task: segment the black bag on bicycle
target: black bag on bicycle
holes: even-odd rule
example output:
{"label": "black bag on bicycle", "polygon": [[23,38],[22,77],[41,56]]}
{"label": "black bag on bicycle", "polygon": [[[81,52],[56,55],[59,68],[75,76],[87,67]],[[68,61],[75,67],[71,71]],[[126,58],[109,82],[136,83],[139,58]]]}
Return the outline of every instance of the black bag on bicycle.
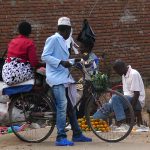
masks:
{"label": "black bag on bicycle", "polygon": [[0,81],[3,81],[2,76],[2,69],[5,62],[5,57],[7,50],[5,51],[4,52],[1,58],[0,59]]}

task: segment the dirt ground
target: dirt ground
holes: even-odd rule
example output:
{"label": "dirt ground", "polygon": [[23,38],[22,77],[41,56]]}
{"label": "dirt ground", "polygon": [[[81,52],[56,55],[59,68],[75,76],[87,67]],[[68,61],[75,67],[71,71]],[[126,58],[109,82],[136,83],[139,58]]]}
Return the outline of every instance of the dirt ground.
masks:
{"label": "dirt ground", "polygon": [[[93,141],[89,143],[75,143],[75,146],[71,147],[58,147],[54,144],[56,136],[56,129],[51,136],[48,139],[41,143],[27,143],[23,142],[16,138],[15,134],[0,135],[0,150],[64,150],[89,150],[134,150],[132,149],[139,150],[150,150],[150,132],[131,133],[126,139],[118,143],[108,143],[103,141],[99,139],[91,132],[84,133],[88,136],[91,137],[92,137]],[[145,108],[143,112],[142,113],[143,119],[150,127],[150,122],[149,115],[146,111],[146,109]],[[70,131],[66,134],[68,134],[68,138],[71,139],[71,131]],[[146,106],[148,105],[150,101],[149,100],[146,104]],[[148,93],[150,94],[150,90]],[[147,96],[148,98],[150,97],[148,96]]]}
{"label": "dirt ground", "polygon": [[[62,149],[67,150],[93,150],[91,149],[98,150],[134,150],[132,149],[141,150],[149,150],[150,148],[150,132],[135,133],[131,133],[126,139],[120,142],[116,143],[108,143],[103,141],[99,139],[91,132],[83,133],[86,134],[88,136],[93,138],[93,141],[89,143],[75,143],[75,145],[70,147],[69,146],[65,147],[59,147],[54,145],[55,140],[56,136],[56,131],[54,131],[52,135],[45,141],[41,143],[27,143],[23,142],[16,138],[14,134],[10,134],[4,135],[0,137],[0,150],[64,150]],[[68,138],[71,139],[71,131],[70,131],[66,134],[68,134]]]}

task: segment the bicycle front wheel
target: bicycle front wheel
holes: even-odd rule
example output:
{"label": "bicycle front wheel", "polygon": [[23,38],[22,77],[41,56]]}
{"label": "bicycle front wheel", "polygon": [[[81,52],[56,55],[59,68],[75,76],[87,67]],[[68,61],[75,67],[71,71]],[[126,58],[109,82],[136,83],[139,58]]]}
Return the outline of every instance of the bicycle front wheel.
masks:
{"label": "bicycle front wheel", "polygon": [[[89,126],[95,135],[102,140],[106,141],[107,142],[118,142],[124,139],[129,135],[132,130],[134,123],[134,113],[131,105],[129,101],[120,93],[119,92],[108,89],[108,90],[102,93],[96,94],[90,97],[86,105],[86,116],[87,122]],[[125,103],[127,109],[124,110],[126,115],[126,121],[123,125],[123,128],[122,126],[120,127],[117,126],[117,121],[116,121],[114,112],[113,112],[106,118],[102,120],[101,118],[97,119],[98,118],[94,119],[93,116],[94,115],[96,111],[101,110],[102,107],[103,109],[104,104],[108,103],[111,99],[112,95],[113,97],[114,95],[120,97],[123,103]]]}
{"label": "bicycle front wheel", "polygon": [[13,97],[10,106],[9,111],[10,123],[12,132],[21,140],[27,142],[34,142],[36,143],[44,141],[44,140],[50,136],[55,126],[55,112],[53,107],[46,97],[40,95],[35,93],[25,93],[27,94],[22,94],[18,96]]}

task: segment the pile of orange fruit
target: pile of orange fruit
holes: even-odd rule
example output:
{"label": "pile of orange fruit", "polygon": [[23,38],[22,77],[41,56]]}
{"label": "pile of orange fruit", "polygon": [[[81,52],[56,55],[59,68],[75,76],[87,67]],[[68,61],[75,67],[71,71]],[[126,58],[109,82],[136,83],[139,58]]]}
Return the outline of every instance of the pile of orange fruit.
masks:
{"label": "pile of orange fruit", "polygon": [[[111,130],[107,122],[103,120],[99,119],[93,119],[91,116],[91,123],[93,128],[97,131],[105,132],[109,132]],[[91,131],[91,130],[88,126],[86,121],[85,116],[83,118],[79,118],[78,121],[80,127],[82,131]]]}

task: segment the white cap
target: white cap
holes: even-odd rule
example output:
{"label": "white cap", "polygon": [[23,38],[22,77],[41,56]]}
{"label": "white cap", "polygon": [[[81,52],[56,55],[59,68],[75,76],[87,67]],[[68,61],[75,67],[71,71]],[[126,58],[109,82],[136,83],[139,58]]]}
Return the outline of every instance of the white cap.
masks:
{"label": "white cap", "polygon": [[58,19],[58,25],[64,25],[71,26],[70,18],[66,17],[62,17]]}

